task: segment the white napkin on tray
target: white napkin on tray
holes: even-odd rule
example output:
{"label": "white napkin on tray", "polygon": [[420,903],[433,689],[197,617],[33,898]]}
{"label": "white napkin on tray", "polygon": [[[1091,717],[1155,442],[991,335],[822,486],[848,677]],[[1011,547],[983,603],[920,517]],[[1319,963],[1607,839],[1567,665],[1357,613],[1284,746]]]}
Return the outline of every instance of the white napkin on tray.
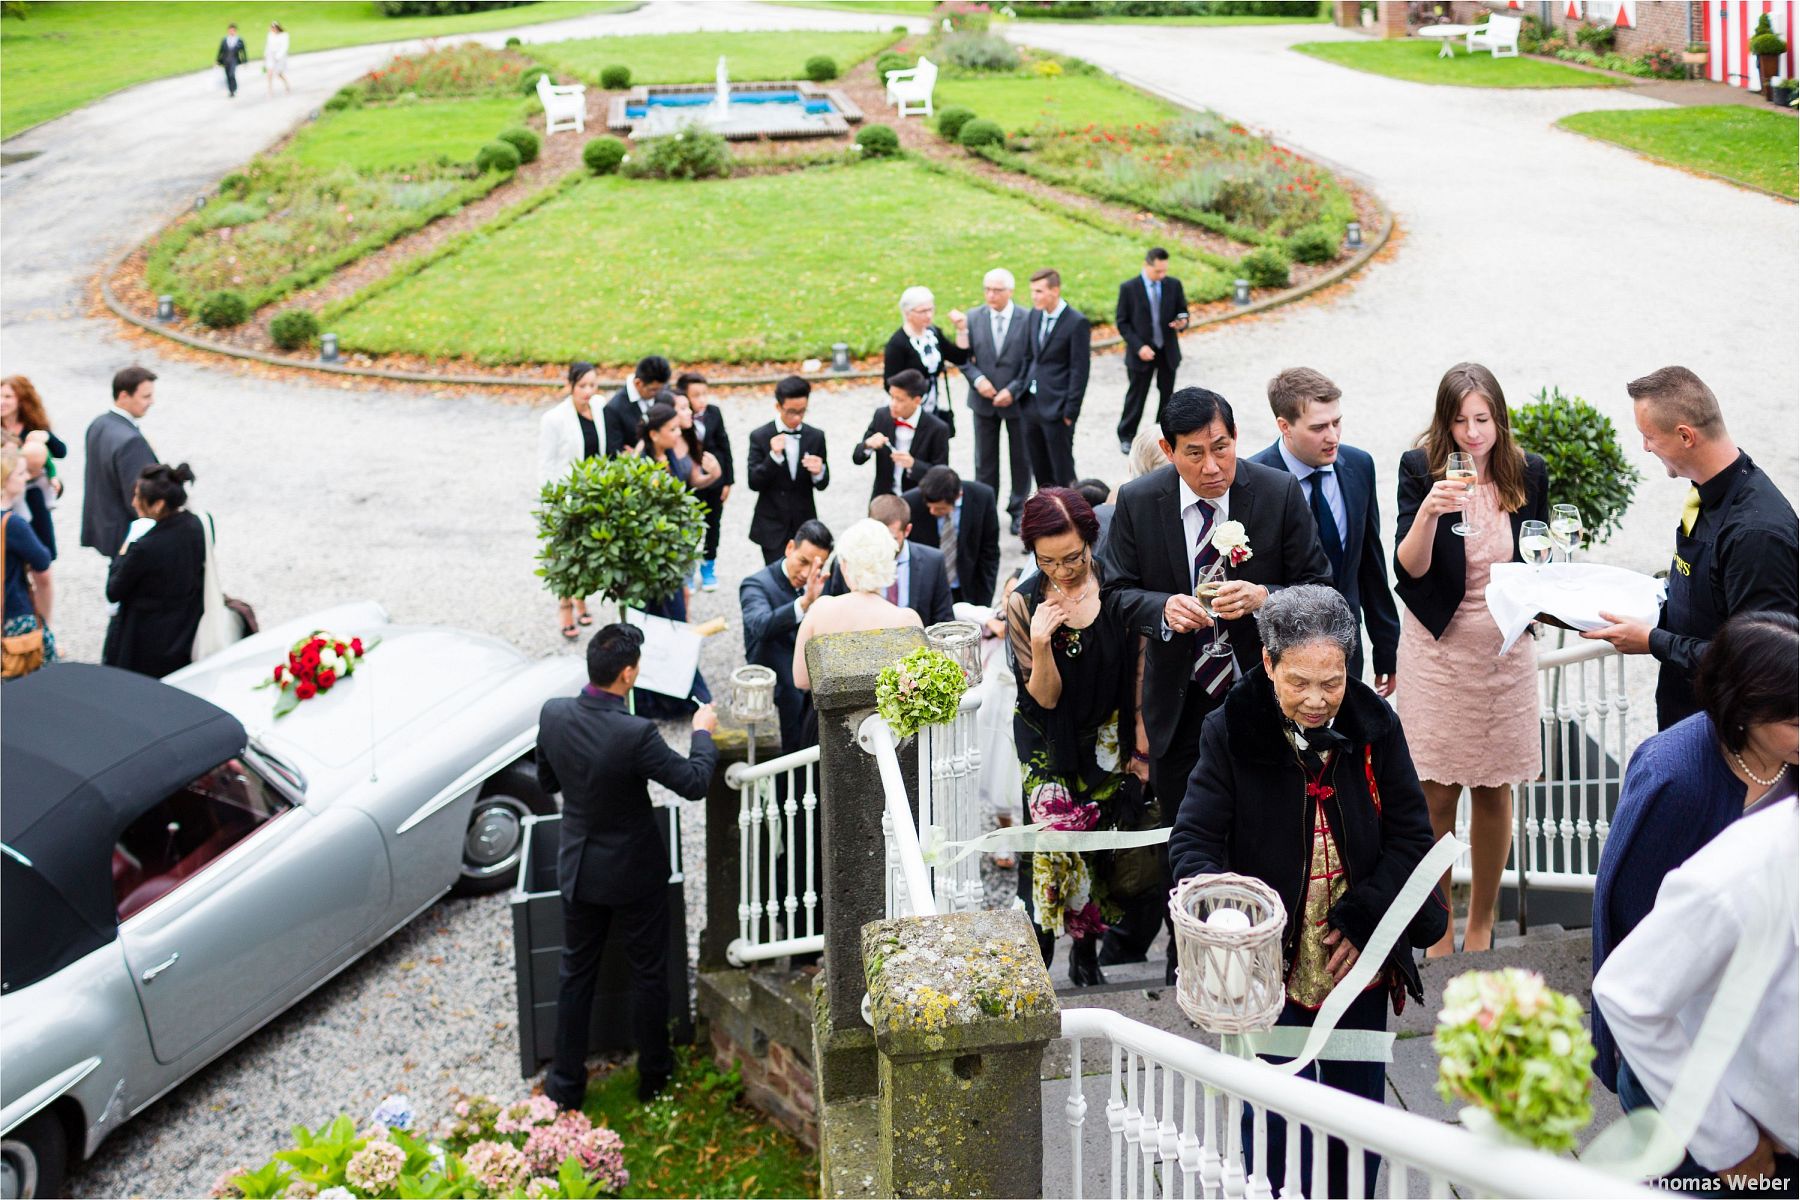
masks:
{"label": "white napkin on tray", "polygon": [[1521,562],[1494,563],[1485,592],[1487,606],[1504,638],[1500,653],[1505,654],[1538,614],[1551,615],[1576,630],[1591,631],[1612,624],[1600,616],[1602,610],[1623,618],[1655,623],[1665,592],[1665,582],[1643,574],[1610,565],[1590,563],[1549,564],[1537,569]]}

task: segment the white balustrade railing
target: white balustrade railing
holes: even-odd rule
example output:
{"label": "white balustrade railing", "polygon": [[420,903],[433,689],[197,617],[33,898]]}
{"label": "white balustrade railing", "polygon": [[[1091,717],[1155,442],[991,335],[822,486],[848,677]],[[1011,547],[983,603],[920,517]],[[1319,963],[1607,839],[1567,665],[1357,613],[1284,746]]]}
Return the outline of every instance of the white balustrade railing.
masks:
{"label": "white balustrade railing", "polygon": [[739,790],[739,935],[727,946],[727,960],[737,966],[794,954],[817,953],[824,948],[816,857],[819,749],[816,745],[760,764],[733,764],[725,773],[728,785]]}
{"label": "white balustrade railing", "polygon": [[[1632,746],[1626,726],[1630,702],[1626,686],[1626,660],[1608,642],[1583,640],[1571,646],[1539,652],[1537,663],[1540,722],[1541,775],[1515,789],[1517,834],[1503,884],[1516,887],[1522,857],[1527,888],[1591,892],[1610,825],[1608,798],[1617,796]],[[1459,801],[1455,830],[1458,840],[1469,841],[1470,800],[1466,791]],[[1467,855],[1452,870],[1457,883],[1470,879]]]}
{"label": "white balustrade railing", "polygon": [[883,835],[886,849],[887,917],[978,910],[984,901],[978,855],[972,854],[938,868],[924,861],[922,844],[927,831],[934,830],[948,842],[963,842],[982,835],[982,812],[978,797],[978,774],[981,764],[974,721],[982,699],[972,691],[965,694],[952,721],[920,730],[917,744],[919,793],[916,819],[902,778],[897,746],[892,731],[878,715],[867,718],[859,731],[859,745],[876,758],[884,789]]}
{"label": "white balustrade railing", "polygon": [[[1327,1148],[1333,1139],[1348,1148],[1348,1196],[1365,1195],[1364,1151],[1385,1159],[1389,1197],[1466,1195],[1530,1197],[1648,1197],[1656,1193],[1560,1156],[1513,1146],[1234,1056],[1104,1009],[1064,1009],[1061,1034],[1071,1042],[1071,1067],[1064,1116],[1069,1132],[1070,1177],[1059,1195],[1084,1195],[1084,1132],[1090,1104],[1084,1092],[1083,1051],[1090,1044],[1111,1055],[1103,1112],[1107,1130],[1106,1193],[1112,1197],[1271,1197],[1268,1127],[1271,1114],[1286,1120],[1282,1198],[1328,1195]],[[1302,1146],[1311,1143],[1311,1192],[1302,1188]],[[1247,1160],[1240,1126],[1245,1112],[1251,1113],[1251,1147]]]}
{"label": "white balustrade railing", "polygon": [[882,824],[885,848],[886,913],[888,917],[938,914],[936,894],[922,854],[920,840],[906,793],[893,732],[877,714],[868,716],[858,730],[858,744],[875,758],[884,793]]}

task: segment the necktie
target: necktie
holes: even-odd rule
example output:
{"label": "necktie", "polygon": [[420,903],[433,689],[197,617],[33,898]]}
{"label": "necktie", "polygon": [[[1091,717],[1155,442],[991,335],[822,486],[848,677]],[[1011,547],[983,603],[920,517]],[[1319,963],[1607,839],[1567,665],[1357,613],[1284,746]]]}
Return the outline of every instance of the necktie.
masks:
{"label": "necktie", "polygon": [[1054,324],[1056,317],[1047,313],[1040,327],[1039,347],[1043,347],[1046,343]]}
{"label": "necktie", "polygon": [[[1221,693],[1232,677],[1232,656],[1228,654],[1216,656],[1203,656],[1202,652],[1210,646],[1218,634],[1216,625],[1214,630],[1195,634],[1196,665],[1192,679],[1209,695],[1215,696]],[[1196,582],[1219,561],[1219,553],[1211,543],[1215,512],[1214,507],[1203,500],[1198,502],[1202,521],[1198,549],[1194,564],[1194,578]]]}
{"label": "necktie", "polygon": [[899,602],[899,587],[898,578],[896,577],[895,581],[889,584],[885,591],[885,598],[892,604],[898,606]]}
{"label": "necktie", "polygon": [[1329,468],[1314,471],[1308,478],[1311,511],[1317,526],[1320,540],[1331,565],[1334,577],[1341,578],[1344,554],[1343,542],[1334,516],[1323,494],[1322,481],[1327,474],[1331,473]]}
{"label": "necktie", "polygon": [[1154,347],[1159,348],[1163,345],[1163,324],[1161,320],[1161,286],[1160,281],[1152,281],[1149,285],[1149,291],[1151,307],[1152,342]]}
{"label": "necktie", "polygon": [[953,513],[940,518],[940,548],[944,556],[948,582],[953,589],[959,586],[958,569],[958,546],[956,517],[953,509]]}
{"label": "necktie", "polygon": [[1692,486],[1685,500],[1681,516],[1681,528],[1684,535],[1691,536],[1700,514],[1701,504],[1700,496],[1697,486]]}
{"label": "necktie", "polygon": [[1010,306],[1008,308],[993,313],[992,329],[996,353],[1003,348],[1009,324]]}

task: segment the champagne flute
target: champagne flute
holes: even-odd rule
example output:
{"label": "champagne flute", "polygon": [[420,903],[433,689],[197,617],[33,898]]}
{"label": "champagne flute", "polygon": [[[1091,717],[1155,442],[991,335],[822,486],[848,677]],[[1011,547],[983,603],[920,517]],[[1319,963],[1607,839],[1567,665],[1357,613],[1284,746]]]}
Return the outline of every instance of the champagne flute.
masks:
{"label": "champagne flute", "polygon": [[1584,532],[1583,519],[1577,507],[1571,504],[1558,504],[1553,506],[1550,527],[1550,535],[1555,545],[1563,551],[1565,563],[1572,563],[1574,552],[1580,548]]}
{"label": "champagne flute", "polygon": [[1194,590],[1194,596],[1210,619],[1214,621],[1211,640],[1201,654],[1206,657],[1220,657],[1230,653],[1228,635],[1218,623],[1221,619],[1213,607],[1213,602],[1226,579],[1227,561],[1222,557],[1201,573]]}
{"label": "champagne flute", "polygon": [[1554,545],[1550,533],[1550,528],[1544,521],[1528,520],[1522,523],[1518,544],[1522,558],[1533,567],[1534,575],[1553,557]]}
{"label": "champagne flute", "polygon": [[1445,479],[1463,484],[1464,492],[1462,519],[1452,526],[1452,531],[1459,536],[1470,536],[1480,531],[1468,520],[1468,502],[1477,478],[1476,464],[1473,454],[1458,451],[1450,453],[1447,458]]}

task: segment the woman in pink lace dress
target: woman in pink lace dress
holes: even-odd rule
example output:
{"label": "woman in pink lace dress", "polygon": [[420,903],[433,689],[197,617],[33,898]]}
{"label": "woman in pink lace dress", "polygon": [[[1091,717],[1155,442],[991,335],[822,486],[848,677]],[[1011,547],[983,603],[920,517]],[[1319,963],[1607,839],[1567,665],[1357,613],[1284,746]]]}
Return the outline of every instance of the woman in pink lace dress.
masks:
{"label": "woman in pink lace dress", "polygon": [[[1518,560],[1517,536],[1524,519],[1548,519],[1547,474],[1542,458],[1523,453],[1513,441],[1504,394],[1492,373],[1478,363],[1453,366],[1440,381],[1431,425],[1400,461],[1396,547],[1396,591],[1403,605],[1396,704],[1430,808],[1434,837],[1453,831],[1458,800],[1465,786],[1471,793],[1472,891],[1463,949],[1489,950],[1500,881],[1512,840],[1512,786],[1538,776],[1541,756],[1534,645],[1523,637],[1503,656],[1498,628],[1486,609],[1484,594],[1492,563]],[[1477,480],[1472,487],[1444,479],[1447,459],[1456,450],[1474,456]],[[1453,921],[1428,958],[1454,952]],[[1463,537],[1452,530],[1464,507],[1474,531]]]}

